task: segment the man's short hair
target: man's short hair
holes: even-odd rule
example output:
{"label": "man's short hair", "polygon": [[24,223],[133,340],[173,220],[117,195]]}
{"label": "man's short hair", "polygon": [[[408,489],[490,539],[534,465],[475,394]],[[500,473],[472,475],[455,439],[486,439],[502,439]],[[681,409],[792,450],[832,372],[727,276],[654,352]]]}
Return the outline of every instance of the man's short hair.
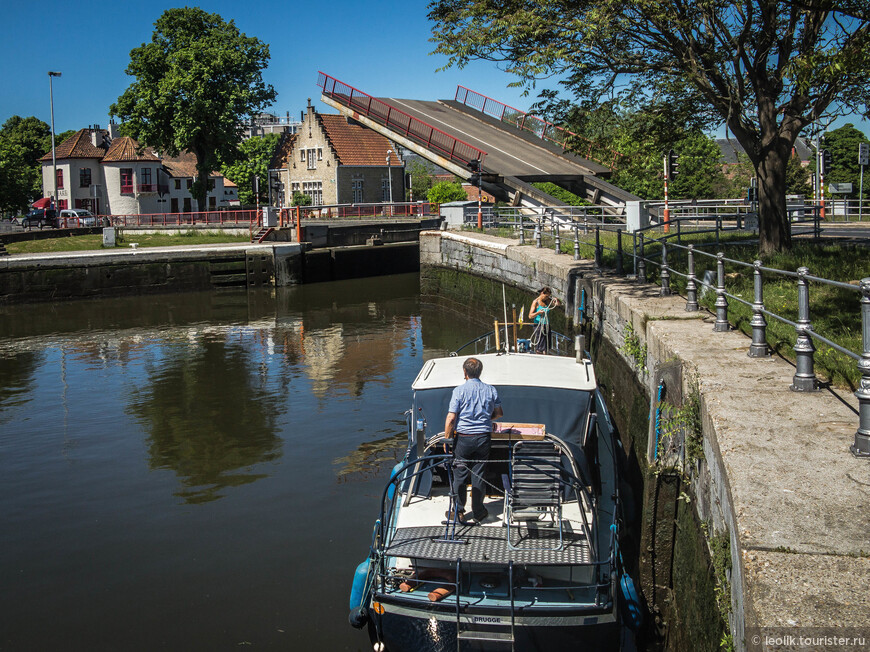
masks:
{"label": "man's short hair", "polygon": [[478,359],[472,357],[467,359],[463,364],[463,369],[468,378],[479,378],[483,368],[482,362]]}

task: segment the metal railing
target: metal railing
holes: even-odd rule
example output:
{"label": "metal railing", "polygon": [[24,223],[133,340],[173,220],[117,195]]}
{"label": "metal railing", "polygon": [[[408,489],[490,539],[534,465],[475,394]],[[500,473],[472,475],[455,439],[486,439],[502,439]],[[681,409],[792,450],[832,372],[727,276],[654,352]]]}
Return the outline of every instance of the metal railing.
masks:
{"label": "metal railing", "polygon": [[[579,155],[613,169],[623,155],[613,150],[606,150],[610,155],[609,161],[601,157],[596,152],[602,149],[589,139],[554,124],[539,117],[527,113],[458,84],[454,101],[478,110],[483,113],[540,138],[564,146],[570,139],[573,151]],[[582,150],[576,148],[580,144],[586,147]]]}
{"label": "metal railing", "polygon": [[[313,206],[300,206],[298,212],[302,219],[356,219],[376,217],[381,218],[401,218],[408,217],[419,218],[438,215],[438,205],[425,202],[382,202],[380,203],[339,204]],[[296,206],[288,209],[295,214]]]}
{"label": "metal railing", "polygon": [[464,168],[470,161],[479,160],[482,164],[486,156],[485,152],[411,116],[396,108],[324,73],[318,72],[318,86],[322,88],[324,94],[344,105],[400,133],[404,136],[433,150],[452,161],[460,163]]}
{"label": "metal railing", "polygon": [[[671,296],[671,277],[685,278],[686,311],[699,311],[699,290],[707,289],[715,293],[713,331],[726,332],[732,329],[728,316],[729,300],[751,309],[749,357],[757,358],[768,357],[771,351],[767,341],[767,317],[791,327],[794,337],[795,371],[790,389],[799,392],[817,391],[822,386],[815,373],[816,342],[856,362],[859,379],[857,391],[859,424],[851,450],[855,456],[870,459],[870,277],[861,279],[857,285],[815,276],[807,266],[791,271],[765,267],[759,259],[751,263],[726,257],[721,248],[729,243],[723,241],[723,233],[753,233],[746,228],[746,212],[731,212],[717,209],[691,215],[687,213],[670,220],[671,233],[662,233],[663,225],[658,224],[633,231],[630,251],[623,250],[623,227],[602,222],[592,225],[564,217],[557,211],[538,211],[534,214],[506,213],[503,220],[498,210],[490,212],[490,225],[518,232],[521,245],[526,243],[526,233],[531,230],[534,246],[543,248],[545,237],[556,253],[562,253],[562,235],[574,238],[574,260],[580,260],[581,247],[592,247],[596,269],[603,268],[604,250],[615,253],[616,274],[626,275],[625,256],[631,256],[635,280],[641,284],[647,283],[647,265],[659,267],[660,296]],[[861,314],[861,351],[853,351],[814,330],[812,325],[809,289],[811,283],[835,288],[850,293],[857,293],[856,307]],[[794,279],[797,287],[797,319],[792,320],[769,309],[764,302],[764,278]],[[726,290],[725,263],[745,269],[751,269],[753,274],[753,300],[749,301]],[[800,228],[803,223],[812,227],[806,232],[817,238],[820,234],[822,219],[819,205],[790,209],[790,222]],[[715,260],[715,280],[697,276],[695,263],[698,256]],[[711,233],[711,241],[703,244],[682,244],[682,235]],[[616,232],[616,247],[608,247],[601,241],[601,232]],[[675,269],[673,254],[676,250],[685,253],[685,271]],[[581,240],[580,235],[594,232],[594,244]],[[657,247],[656,255],[647,255],[649,246]],[[744,239],[732,242],[743,245],[756,241]],[[715,247],[715,253],[704,251],[703,247]]]}
{"label": "metal railing", "polygon": [[107,219],[110,226],[121,226],[125,227],[140,226],[169,227],[191,225],[207,225],[248,226],[261,220],[258,210],[246,209],[247,210],[190,212],[176,213],[132,214],[100,216],[97,221],[104,224]]}

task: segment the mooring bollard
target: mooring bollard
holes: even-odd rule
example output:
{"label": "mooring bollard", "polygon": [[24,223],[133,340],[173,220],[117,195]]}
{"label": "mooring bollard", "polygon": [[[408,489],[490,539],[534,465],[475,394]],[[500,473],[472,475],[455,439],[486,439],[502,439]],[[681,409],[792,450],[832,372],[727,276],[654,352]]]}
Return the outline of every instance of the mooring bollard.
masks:
{"label": "mooring bollard", "polygon": [[644,246],[644,234],[640,232],[639,239],[639,255],[637,261],[637,272],[636,281],[639,283],[646,283],[646,270]]}
{"label": "mooring bollard", "polygon": [[599,271],[602,267],[602,250],[600,242],[600,227],[596,226],[595,231],[595,243],[594,260],[595,268]]}
{"label": "mooring bollard", "polygon": [[579,226],[575,223],[573,227],[574,231],[574,260],[580,260],[580,255],[579,232]]}
{"label": "mooring bollard", "polygon": [[556,255],[561,253],[560,231],[558,223],[554,222],[554,247]]}
{"label": "mooring bollard", "polygon": [[714,324],[714,332],[726,332],[730,330],[730,326],[727,316],[728,304],[725,291],[724,254],[720,251],[717,255],[717,286],[716,291],[717,297],[715,302],[716,316],[716,320]]}
{"label": "mooring bollard", "polygon": [[794,348],[796,355],[796,370],[791,387],[792,391],[817,391],[818,384],[814,371],[814,357],[815,347],[809,334],[812,329],[809,312],[809,286],[805,277],[809,272],[809,268],[801,267],[797,269],[798,277],[798,318],[795,330],[797,336]]}
{"label": "mooring bollard", "polygon": [[863,343],[862,359],[858,362],[858,367],[861,377],[858,390],[854,393],[859,402],[859,425],[851,451],[857,457],[870,457],[870,278],[864,278],[859,285],[862,293],[861,304]]}
{"label": "mooring bollard", "polygon": [[540,222],[536,222],[534,236],[535,240],[536,248],[542,248],[542,237],[540,225]]}
{"label": "mooring bollard", "polygon": [[661,268],[660,272],[661,284],[660,296],[670,296],[671,292],[670,287],[670,274],[667,259],[667,245],[665,241],[661,241],[662,251],[661,250],[662,257]]}
{"label": "mooring bollard", "polygon": [[753,316],[750,322],[752,330],[752,342],[750,346],[748,356],[755,358],[768,357],[770,353],[766,340],[766,327],[767,323],[763,313],[764,308],[763,297],[763,282],[761,269],[762,263],[759,259],[754,262],[754,301],[752,306],[753,312]]}
{"label": "mooring bollard", "polygon": [[622,276],[624,275],[624,264],[622,246],[622,230],[617,228],[617,241],[616,264],[616,271],[617,275]]}
{"label": "mooring bollard", "polygon": [[697,286],[695,273],[694,252],[694,245],[690,244],[688,247],[688,278],[686,292],[687,290],[687,299],[685,311],[690,312],[695,312],[699,310],[699,305],[697,301]]}

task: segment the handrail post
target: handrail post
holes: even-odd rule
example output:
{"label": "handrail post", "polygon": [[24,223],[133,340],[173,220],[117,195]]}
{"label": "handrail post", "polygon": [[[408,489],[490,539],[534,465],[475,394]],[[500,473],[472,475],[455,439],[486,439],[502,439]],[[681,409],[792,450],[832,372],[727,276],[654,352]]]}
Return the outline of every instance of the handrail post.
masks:
{"label": "handrail post", "polygon": [[624,269],[624,264],[622,246],[622,229],[617,229],[617,241],[616,264],[616,275],[622,276],[625,274]]}
{"label": "handrail post", "polygon": [[676,222],[677,236],[677,243],[681,245],[681,229],[682,219],[680,218],[675,219],[677,220],[671,220]]}
{"label": "handrail post", "polygon": [[637,252],[638,254],[637,237],[637,232],[633,230],[632,234],[633,242],[632,246],[633,246],[632,258],[633,266],[633,273],[636,279],[637,278],[638,268],[638,259]]}
{"label": "handrail post", "polygon": [[523,245],[525,244],[525,238],[524,234],[523,221],[524,217],[522,213],[519,213],[519,236],[520,244]]}
{"label": "handrail post", "polygon": [[850,450],[856,457],[870,457],[870,278],[864,278],[859,285],[862,293],[861,304],[863,343],[862,359],[858,362],[858,367],[861,377],[858,390],[854,393],[859,402],[859,426],[855,436],[855,441]]}
{"label": "handrail post", "polygon": [[799,267],[797,271],[798,275],[798,318],[796,328],[796,342],[794,349],[796,356],[796,370],[791,387],[792,391],[815,391],[819,388],[814,371],[814,357],[815,347],[809,334],[812,329],[809,312],[809,286],[805,277],[809,272],[808,267]]}
{"label": "handrail post", "polygon": [[646,270],[644,244],[644,234],[640,232],[639,257],[637,267],[638,270],[636,279],[638,283],[646,283]]}
{"label": "handrail post", "polygon": [[535,225],[535,229],[534,236],[535,240],[536,248],[542,248],[542,238],[540,220]]}
{"label": "handrail post", "polygon": [[574,260],[580,260],[580,254],[579,231],[579,226],[575,223],[573,224],[574,236]]}
{"label": "handrail post", "polygon": [[724,254],[720,251],[717,255],[717,286],[716,291],[717,297],[715,302],[716,316],[716,320],[713,327],[714,332],[726,332],[730,330],[730,325],[727,318],[728,304],[725,292]]}
{"label": "handrail post", "polygon": [[697,312],[699,309],[697,298],[697,286],[695,273],[694,250],[694,245],[688,244],[688,278],[686,291],[687,293],[687,299],[685,311],[690,312]]}
{"label": "handrail post", "polygon": [[754,301],[752,306],[753,312],[753,316],[750,322],[752,330],[752,342],[749,349],[749,357],[757,358],[768,357],[770,353],[766,340],[766,329],[767,323],[763,313],[764,308],[763,297],[763,282],[761,269],[762,261],[754,260]]}
{"label": "handrail post", "polygon": [[715,222],[716,228],[715,227],[716,237],[716,246],[718,250],[721,246],[720,235],[722,221],[721,223],[721,217],[717,214],[715,218]]}
{"label": "handrail post", "polygon": [[670,274],[667,259],[667,245],[666,241],[662,240],[661,245],[662,246],[661,255],[662,255],[660,272],[661,284],[660,296],[670,296],[671,292],[670,287]]}
{"label": "handrail post", "polygon": [[560,255],[561,251],[561,245],[559,224],[553,219],[554,237],[554,245],[555,253]]}
{"label": "handrail post", "polygon": [[600,240],[600,227],[596,226],[595,231],[595,242],[594,261],[595,267],[598,271],[602,268],[602,250]]}

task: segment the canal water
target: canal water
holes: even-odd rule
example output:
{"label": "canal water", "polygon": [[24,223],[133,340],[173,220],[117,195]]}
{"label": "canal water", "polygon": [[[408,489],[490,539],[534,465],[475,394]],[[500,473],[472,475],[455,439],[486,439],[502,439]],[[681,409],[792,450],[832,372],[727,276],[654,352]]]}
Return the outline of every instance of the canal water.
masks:
{"label": "canal water", "polygon": [[481,332],[481,324],[421,301],[417,274],[296,287],[263,293],[217,292],[6,307],[0,311],[0,551],[0,651],[264,650],[370,650],[367,635],[347,626],[349,588],[354,567],[365,558],[383,482],[403,451],[410,384],[426,358],[445,354]]}

